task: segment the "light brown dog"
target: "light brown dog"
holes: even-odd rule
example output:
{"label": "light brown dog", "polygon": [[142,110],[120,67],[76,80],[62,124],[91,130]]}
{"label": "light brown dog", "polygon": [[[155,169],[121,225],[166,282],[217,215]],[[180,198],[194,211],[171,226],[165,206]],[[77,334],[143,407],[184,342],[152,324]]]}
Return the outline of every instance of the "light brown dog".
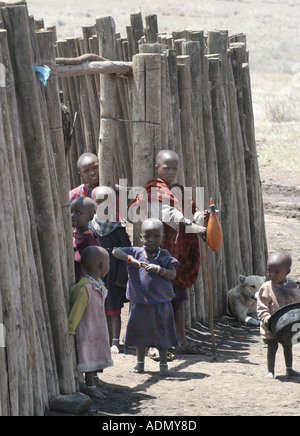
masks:
{"label": "light brown dog", "polygon": [[232,316],[238,320],[239,322],[254,326],[259,326],[260,324],[257,315],[257,294],[260,288],[265,280],[265,277],[255,275],[247,276],[239,275],[239,284],[234,288],[228,291],[227,296],[227,312]]}

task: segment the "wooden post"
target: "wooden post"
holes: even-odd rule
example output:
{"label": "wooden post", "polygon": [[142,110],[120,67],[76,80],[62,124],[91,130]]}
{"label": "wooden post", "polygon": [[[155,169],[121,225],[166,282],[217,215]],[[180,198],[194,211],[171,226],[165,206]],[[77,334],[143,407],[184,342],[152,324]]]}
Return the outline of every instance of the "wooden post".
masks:
{"label": "wooden post", "polygon": [[246,170],[249,208],[252,244],[252,251],[253,273],[262,276],[266,274],[266,266],[268,253],[266,237],[264,214],[263,202],[259,170],[256,146],[254,124],[253,107],[252,103],[251,86],[249,64],[244,64],[242,69],[243,87],[243,107],[245,119],[245,125],[246,135],[251,156],[248,160],[246,157]]}
{"label": "wooden post", "polygon": [[193,129],[192,107],[191,94],[190,60],[189,56],[177,56],[178,78],[179,101],[180,107],[181,135],[182,133],[182,151],[184,166],[185,182],[188,187],[193,187],[197,186],[196,167],[194,156]]}
{"label": "wooden post", "polygon": [[[117,87],[116,80],[114,75],[100,76],[100,106],[101,120],[100,125],[99,148],[98,154],[100,165],[100,170],[99,181],[101,185],[113,186],[113,155],[116,145],[116,95]],[[113,61],[116,60],[116,38],[115,23],[112,17],[104,17],[96,20],[96,27],[99,44],[99,55],[105,58]]]}
{"label": "wooden post", "polygon": [[[15,76],[18,81],[18,108],[26,153],[37,226],[43,266],[51,324],[54,342],[60,387],[61,393],[69,393],[74,391],[75,385],[71,342],[68,335],[67,314],[64,299],[60,262],[53,254],[59,252],[59,247],[55,220],[53,199],[51,191],[49,169],[47,159],[47,144],[45,140],[45,134],[43,121],[39,107],[41,97],[35,72],[28,25],[27,8],[23,6],[2,8],[2,15],[8,34],[9,45],[11,52],[13,68]],[[14,26],[17,21],[20,26]],[[45,209],[45,202],[49,206]],[[32,103],[29,107],[28,100]]]}
{"label": "wooden post", "polygon": [[[161,54],[154,54],[146,53],[144,54],[138,54],[133,57],[133,80],[132,84],[133,102],[132,106],[133,130],[133,186],[138,187],[144,187],[147,181],[153,178],[155,171],[155,158],[156,154],[161,148]],[[134,241],[138,244],[138,239],[140,224],[134,225]],[[142,158],[143,165],[140,164]]]}
{"label": "wooden post", "polygon": [[221,218],[224,237],[224,245],[226,257],[226,266],[228,286],[231,287],[236,285],[236,279],[240,275],[241,262],[238,228],[238,216],[235,187],[232,152],[229,141],[227,113],[225,111],[225,99],[220,70],[220,60],[217,58],[209,58],[209,76],[211,83],[211,93],[213,120],[218,165],[218,169],[221,198]]}

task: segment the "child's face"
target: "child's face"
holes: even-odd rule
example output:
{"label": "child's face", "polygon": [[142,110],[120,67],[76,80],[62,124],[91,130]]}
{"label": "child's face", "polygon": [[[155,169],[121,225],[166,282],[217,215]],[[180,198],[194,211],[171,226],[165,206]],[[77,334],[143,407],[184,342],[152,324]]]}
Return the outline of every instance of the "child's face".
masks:
{"label": "child's face", "polygon": [[179,163],[177,158],[171,157],[166,157],[161,159],[161,160],[156,166],[157,171],[160,178],[165,181],[168,185],[174,183],[178,173],[178,169]]}
{"label": "child's face", "polygon": [[280,259],[273,258],[268,261],[267,266],[267,273],[269,278],[272,282],[274,284],[278,284],[283,283],[286,277],[289,273],[290,272],[290,268],[288,268],[285,262],[284,262]]}
{"label": "child's face", "polygon": [[149,252],[156,252],[160,246],[162,242],[164,237],[162,228],[159,226],[152,226],[142,228],[141,239],[142,243],[146,248]]}
{"label": "child's face", "polygon": [[97,159],[89,157],[87,157],[82,161],[81,166],[79,173],[85,183],[89,185],[94,188],[95,187],[99,185],[99,163]]}
{"label": "child's face", "polygon": [[85,207],[81,204],[76,204],[76,201],[74,205],[72,202],[71,207],[72,227],[76,228],[79,232],[83,232],[83,231],[87,230],[89,221],[93,218],[93,214],[91,214],[91,210],[89,207]]}

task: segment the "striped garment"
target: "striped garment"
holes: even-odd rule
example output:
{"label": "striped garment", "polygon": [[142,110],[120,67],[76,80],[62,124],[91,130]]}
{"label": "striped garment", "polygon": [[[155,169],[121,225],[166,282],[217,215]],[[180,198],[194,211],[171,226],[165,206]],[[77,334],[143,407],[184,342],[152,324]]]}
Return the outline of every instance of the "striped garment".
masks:
{"label": "striped garment", "polygon": [[[128,279],[126,296],[131,302],[131,308],[124,339],[125,345],[135,345],[154,346],[160,349],[166,349],[178,345],[178,342],[175,328],[173,308],[171,301],[174,297],[173,287],[171,281],[155,273],[149,273],[143,268],[138,269],[128,264]],[[160,256],[158,259],[149,261],[146,256],[143,248],[137,247],[127,247],[122,249],[128,254],[139,260],[144,262],[157,264],[164,268],[171,264],[177,267],[179,261],[169,256]]]}
{"label": "striped garment", "polygon": [[69,191],[69,197],[70,201],[72,201],[76,199],[78,197],[87,197],[91,198],[92,196],[92,192],[93,188],[92,188],[87,184],[82,184],[72,190]]}

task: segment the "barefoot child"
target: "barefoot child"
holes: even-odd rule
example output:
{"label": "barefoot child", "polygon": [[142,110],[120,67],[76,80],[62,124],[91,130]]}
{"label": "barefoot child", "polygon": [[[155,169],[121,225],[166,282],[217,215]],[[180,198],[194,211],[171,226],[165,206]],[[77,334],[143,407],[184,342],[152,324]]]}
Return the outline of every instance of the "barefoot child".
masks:
{"label": "barefoot child", "polygon": [[105,398],[103,393],[95,384],[95,372],[114,365],[111,357],[108,332],[104,308],[104,304],[107,292],[102,279],[109,271],[109,256],[106,250],[100,247],[91,246],[85,248],[82,253],[81,260],[86,272],[86,276],[82,277],[80,281],[71,291],[71,311],[68,320],[69,334],[76,335],[77,363],[77,367],[79,372],[85,373],[85,383],[81,391],[88,395],[99,398]]}
{"label": "barefoot child", "polygon": [[[259,291],[257,303],[257,310],[259,319],[261,322],[261,334],[268,347],[267,359],[268,371],[267,378],[274,378],[275,368],[275,359],[278,348],[278,342],[269,329],[268,323],[271,315],[281,308],[289,304],[300,302],[300,292],[296,283],[286,277],[291,272],[292,259],[289,253],[285,251],[277,251],[269,256],[267,268],[268,275],[270,280],[263,284]],[[292,368],[293,361],[292,350],[292,345],[283,345],[286,368],[286,375],[291,376],[300,376],[300,373],[296,371]]]}
{"label": "barefoot child", "polygon": [[78,158],[77,165],[78,173],[84,183],[75,188],[69,192],[69,196],[70,202],[78,197],[92,197],[92,190],[99,185],[99,162],[98,158],[95,154],[91,153],[84,153]]}
{"label": "barefoot child", "polygon": [[84,249],[88,246],[97,246],[99,245],[97,241],[96,236],[93,231],[89,229],[89,222],[93,219],[94,213],[94,203],[92,199],[84,197],[79,197],[72,201],[71,206],[71,211],[73,231],[73,247],[74,251],[75,271],[75,279],[77,284],[81,277],[85,274],[85,270],[82,264],[81,259],[81,254]]}
{"label": "barefoot child", "polygon": [[178,261],[170,256],[168,250],[160,248],[164,237],[162,223],[157,219],[148,219],[142,224],[141,233],[142,248],[138,247],[116,248],[112,251],[114,256],[128,262],[128,280],[126,297],[131,301],[131,308],[124,340],[125,345],[135,345],[137,349],[137,364],[134,370],[139,373],[144,371],[144,362],[146,346],[154,346],[158,349],[160,358],[160,375],[164,377],[168,376],[167,349],[178,344],[171,301],[175,297],[171,281],[175,279]]}
{"label": "barefoot child", "polygon": [[114,247],[128,247],[132,245],[126,230],[126,223],[120,220],[119,217],[113,218],[107,215],[109,211],[101,211],[99,207],[105,201],[114,193],[111,187],[101,186],[94,188],[92,196],[97,212],[89,224],[90,229],[95,233],[99,245],[108,250],[110,255],[110,271],[104,279],[104,283],[108,290],[108,295],[105,302],[105,311],[109,321],[111,321],[111,352],[115,354],[119,353],[119,343],[121,328],[121,310],[126,300],[126,286],[128,278],[126,264],[122,261],[114,257],[111,253]]}

